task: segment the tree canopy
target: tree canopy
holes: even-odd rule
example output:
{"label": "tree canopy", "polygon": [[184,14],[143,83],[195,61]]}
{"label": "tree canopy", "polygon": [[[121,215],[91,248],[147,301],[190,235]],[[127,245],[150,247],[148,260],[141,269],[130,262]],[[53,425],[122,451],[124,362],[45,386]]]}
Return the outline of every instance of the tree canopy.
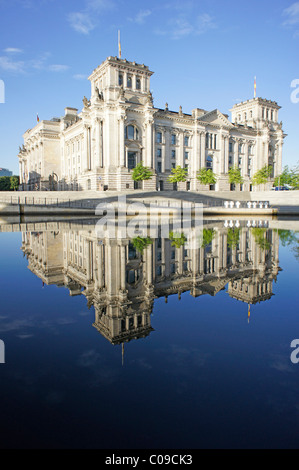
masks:
{"label": "tree canopy", "polygon": [[152,240],[150,237],[143,237],[137,236],[139,237],[135,237],[132,241],[134,248],[142,254],[144,250],[145,249],[154,242]]}
{"label": "tree canopy", "polygon": [[287,185],[291,186],[295,188],[299,188],[299,167],[297,166],[290,168],[287,164],[283,169],[282,173],[274,179],[274,186],[282,186]]}
{"label": "tree canopy", "polygon": [[217,176],[212,170],[212,169],[203,168],[197,172],[197,178],[201,184],[206,185],[212,185],[216,184],[217,180]]}
{"label": "tree canopy", "polygon": [[171,174],[168,178],[168,181],[172,183],[186,182],[188,171],[186,168],[182,168],[181,166],[177,166],[176,168],[172,168],[171,170]]}
{"label": "tree canopy", "polygon": [[213,229],[203,229],[202,234],[201,247],[204,248],[210,244],[214,238],[216,234],[216,231]]}
{"label": "tree canopy", "polygon": [[2,176],[4,177],[0,177],[0,191],[6,191],[17,190],[19,186],[19,177],[17,176]]}
{"label": "tree canopy", "polygon": [[230,168],[228,172],[229,176],[229,183],[232,184],[242,184],[244,181],[243,177],[241,175],[241,169],[236,166],[231,168]]}
{"label": "tree canopy", "polygon": [[271,176],[272,170],[272,166],[265,165],[265,166],[256,172],[253,176],[252,180],[252,184],[255,186],[262,184],[266,184],[267,183],[270,176]]}
{"label": "tree canopy", "polygon": [[177,248],[179,248],[185,244],[187,240],[186,235],[185,237],[184,233],[178,233],[170,232],[169,234],[169,238],[171,242],[171,246],[173,246]]}
{"label": "tree canopy", "polygon": [[151,179],[153,175],[152,171],[147,167],[143,165],[143,162],[140,162],[133,170],[132,175],[132,179],[135,181],[142,181]]}

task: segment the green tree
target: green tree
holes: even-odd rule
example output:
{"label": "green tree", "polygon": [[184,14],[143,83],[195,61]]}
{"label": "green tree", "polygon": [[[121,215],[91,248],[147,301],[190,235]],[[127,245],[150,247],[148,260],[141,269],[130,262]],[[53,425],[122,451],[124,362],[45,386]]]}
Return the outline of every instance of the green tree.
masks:
{"label": "green tree", "polygon": [[171,170],[171,174],[168,178],[168,181],[172,183],[186,182],[187,176],[188,170],[185,168],[180,167],[182,166],[177,166],[176,168],[172,168]]}
{"label": "green tree", "polygon": [[277,230],[279,237],[280,241],[283,247],[289,246],[295,243],[298,243],[299,239],[298,234],[299,236],[298,232],[280,229]]}
{"label": "green tree", "polygon": [[133,169],[132,175],[132,179],[135,181],[142,181],[151,179],[153,175],[152,170],[151,172],[150,168],[144,166],[142,161]]}
{"label": "green tree", "polygon": [[252,228],[251,231],[257,245],[263,250],[268,250],[271,248],[271,244],[267,239],[267,231],[266,229],[258,228]]}
{"label": "green tree", "polygon": [[244,180],[242,176],[241,175],[241,169],[236,166],[231,168],[230,168],[228,172],[229,178],[229,183],[232,184],[243,184]]}
{"label": "green tree", "polygon": [[15,191],[18,190],[19,186],[19,177],[17,176],[14,176],[10,177],[10,189]]}
{"label": "green tree", "polygon": [[146,250],[147,246],[151,245],[153,242],[150,237],[143,237],[137,236],[139,237],[135,237],[132,241],[134,248],[142,254],[145,248]]}
{"label": "green tree", "polygon": [[252,180],[252,184],[255,186],[267,183],[270,176],[271,176],[272,170],[272,166],[269,166],[265,165],[265,166],[256,172],[253,176]]}
{"label": "green tree", "polygon": [[230,228],[228,229],[227,238],[227,243],[230,248],[235,248],[239,243],[240,236],[241,230],[240,228]]}
{"label": "green tree", "polygon": [[205,185],[212,185],[216,184],[217,180],[217,175],[211,170],[213,169],[202,168],[202,169],[198,171],[197,176],[198,181],[202,184]]}
{"label": "green tree", "polygon": [[213,229],[203,229],[202,235],[201,246],[203,248],[204,248],[210,244],[211,244],[216,234],[216,231]]}
{"label": "green tree", "polygon": [[274,187],[278,186],[289,185],[295,188],[299,188],[299,168],[297,167],[290,168],[287,166],[285,166],[281,174],[275,178],[274,183]]}
{"label": "green tree", "polygon": [[11,177],[7,176],[2,176],[4,177],[0,177],[0,191],[10,191],[11,189]]}
{"label": "green tree", "polygon": [[179,248],[185,244],[187,240],[186,235],[185,237],[184,233],[178,233],[170,232],[169,234],[169,238],[172,243],[171,242],[171,246],[173,246],[177,248]]}

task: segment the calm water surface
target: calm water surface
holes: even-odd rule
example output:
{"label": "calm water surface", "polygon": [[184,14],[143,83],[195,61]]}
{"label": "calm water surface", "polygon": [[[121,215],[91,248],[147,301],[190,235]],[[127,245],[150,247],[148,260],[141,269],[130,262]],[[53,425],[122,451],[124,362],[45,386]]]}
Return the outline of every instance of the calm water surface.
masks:
{"label": "calm water surface", "polygon": [[68,226],[28,227],[26,232],[0,233],[1,285],[0,337],[5,343],[6,363],[0,365],[1,448],[8,448],[157,448],[277,448],[299,447],[299,365],[291,362],[291,341],[299,336],[299,266],[297,232],[277,231],[272,222],[249,227],[245,223],[236,228],[226,227],[224,221],[206,222],[203,245],[194,252],[169,240],[156,240],[140,253],[132,241],[97,241],[91,228],[72,224]]}

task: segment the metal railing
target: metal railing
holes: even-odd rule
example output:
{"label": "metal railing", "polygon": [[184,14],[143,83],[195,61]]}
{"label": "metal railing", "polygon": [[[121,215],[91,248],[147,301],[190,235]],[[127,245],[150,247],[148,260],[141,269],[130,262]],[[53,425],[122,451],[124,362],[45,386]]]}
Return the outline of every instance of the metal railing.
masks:
{"label": "metal railing", "polygon": [[[214,199],[190,200],[180,201],[182,200],[168,199],[155,199],[151,198],[147,199],[131,198],[127,198],[127,206],[133,202],[139,202],[146,206],[150,206],[151,203],[162,207],[166,207],[170,208],[174,206],[176,207],[185,203],[190,204],[192,208],[197,204],[202,204],[204,208],[208,208],[213,207],[217,208],[238,209],[266,209],[271,208],[269,201],[228,201]],[[97,205],[106,201],[113,203],[113,202],[117,203],[117,198],[114,202],[111,198],[103,198],[91,200],[77,200],[30,196],[19,196],[0,196],[0,203],[15,205],[19,205],[47,207],[53,207],[79,209],[95,209]]]}

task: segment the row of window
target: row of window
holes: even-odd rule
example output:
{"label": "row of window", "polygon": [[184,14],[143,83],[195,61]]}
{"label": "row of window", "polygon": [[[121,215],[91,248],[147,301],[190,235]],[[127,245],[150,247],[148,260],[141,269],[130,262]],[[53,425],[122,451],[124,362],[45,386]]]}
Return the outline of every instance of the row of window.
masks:
{"label": "row of window", "polygon": [[[238,144],[238,150],[239,153],[244,153],[245,145],[241,143],[242,144]],[[234,144],[234,142],[230,142],[229,145],[229,152],[232,153],[234,152],[234,145],[237,145],[237,144]],[[248,155],[253,155],[253,145],[249,145],[248,148]]]}
{"label": "row of window", "polygon": [[[160,148],[158,148],[156,153],[157,157],[158,158],[162,158],[162,149]],[[176,159],[176,151],[177,150],[173,149],[171,151],[171,157],[172,159]],[[185,151],[184,154],[184,158],[187,160],[189,160],[189,155],[190,155],[188,151]]]}
{"label": "row of window", "polygon": [[[125,140],[139,140],[139,132],[137,126],[130,125],[125,128]],[[206,133],[206,149],[217,149],[217,134]],[[162,144],[162,133],[157,131],[156,136],[156,144]],[[190,140],[189,136],[184,136],[184,146],[189,148],[190,144]],[[177,141],[177,137],[174,133],[171,137],[171,145],[176,145]],[[244,144],[240,143],[242,144],[238,144],[238,153],[244,153]],[[248,145],[248,155],[253,155],[253,145]],[[229,151],[231,154],[234,150],[234,143],[230,141],[229,146]],[[157,149],[157,156],[160,157],[161,149]],[[172,153],[172,158],[175,158],[175,151],[173,148]],[[185,152],[185,157],[189,158],[188,152]]]}
{"label": "row of window", "polygon": [[[71,150],[73,154],[76,150],[79,151],[80,151],[81,147],[81,141],[77,141],[76,146],[74,141],[72,144],[67,144],[66,147],[66,154],[70,156]],[[84,141],[82,141],[82,150],[84,147]]]}
{"label": "row of window", "polygon": [[[262,118],[265,119],[273,121],[275,117],[274,110],[272,109],[262,107]],[[253,111],[251,110],[250,109],[249,113],[245,112],[243,113],[243,121],[246,121],[248,118],[252,119],[253,117]],[[242,119],[242,114],[240,113],[239,113],[236,120],[241,123]]]}
{"label": "row of window", "polygon": [[[129,88],[133,88],[133,76],[128,74],[126,78],[126,87]],[[137,90],[141,90],[141,78],[137,76],[136,78],[135,76],[135,89]],[[121,72],[119,75],[119,86],[123,86],[124,84],[124,76]],[[146,90],[147,89],[143,90],[146,91]]]}
{"label": "row of window", "polygon": [[[161,132],[157,132],[156,135],[156,143],[161,144],[162,144],[162,134]],[[190,139],[189,136],[184,136],[184,145],[185,147],[189,147],[190,143]],[[172,134],[171,137],[171,145],[176,145],[177,143],[177,136],[174,134]]]}
{"label": "row of window", "polygon": [[206,136],[206,149],[217,149],[217,135],[215,134],[207,133]]}

